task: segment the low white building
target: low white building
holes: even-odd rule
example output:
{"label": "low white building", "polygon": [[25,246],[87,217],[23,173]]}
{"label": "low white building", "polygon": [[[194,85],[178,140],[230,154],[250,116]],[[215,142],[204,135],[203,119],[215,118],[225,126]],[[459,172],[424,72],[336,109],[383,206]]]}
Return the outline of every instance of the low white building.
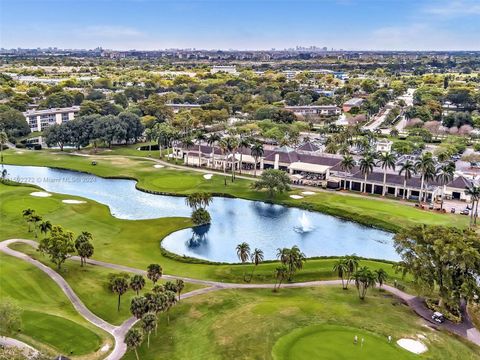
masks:
{"label": "low white building", "polygon": [[291,111],[297,115],[323,115],[328,116],[333,115],[337,115],[341,114],[341,109],[336,106],[332,105],[309,105],[307,106],[285,106],[285,110]]}
{"label": "low white building", "polygon": [[238,73],[235,65],[216,65],[212,67],[211,72],[213,74],[221,72],[235,75]]}
{"label": "low white building", "polygon": [[377,141],[376,146],[376,151],[382,153],[386,153],[391,152],[393,142],[386,139],[381,139]]}
{"label": "low white building", "polygon": [[73,107],[61,108],[54,108],[42,110],[30,110],[23,113],[30,128],[32,132],[37,131],[42,131],[52,125],[56,124],[60,124],[74,119],[76,114],[79,112],[80,108],[79,106],[71,106]]}

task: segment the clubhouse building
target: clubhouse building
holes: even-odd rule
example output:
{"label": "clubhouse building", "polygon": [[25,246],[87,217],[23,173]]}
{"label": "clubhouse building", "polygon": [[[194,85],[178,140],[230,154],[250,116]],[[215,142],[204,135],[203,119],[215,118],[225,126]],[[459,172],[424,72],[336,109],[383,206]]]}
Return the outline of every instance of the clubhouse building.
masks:
{"label": "clubhouse building", "polygon": [[[219,147],[203,145],[195,145],[187,149],[183,148],[180,143],[174,145],[172,157],[183,160],[185,164],[220,170],[231,170],[232,165],[237,172],[241,169],[245,172],[251,173],[255,167],[259,172],[265,169],[278,169],[287,172],[290,176],[294,184],[321,187],[331,189],[347,189],[351,191],[364,192],[381,195],[385,185],[385,192],[387,196],[416,200],[420,197],[421,177],[415,175],[405,181],[404,175],[399,175],[399,163],[395,170],[388,169],[384,185],[384,170],[377,166],[366,178],[357,165],[349,172],[344,171],[341,165],[342,157],[321,152],[321,146],[309,141],[294,149],[286,146],[268,149],[264,149],[264,155],[255,159],[248,148],[240,148],[234,154],[224,153]],[[465,193],[465,188],[472,184],[472,180],[462,175],[456,175],[450,183],[442,184],[435,180],[428,181],[424,189],[427,193],[428,201],[438,200],[443,194],[444,198],[463,201],[470,201],[469,197]]]}

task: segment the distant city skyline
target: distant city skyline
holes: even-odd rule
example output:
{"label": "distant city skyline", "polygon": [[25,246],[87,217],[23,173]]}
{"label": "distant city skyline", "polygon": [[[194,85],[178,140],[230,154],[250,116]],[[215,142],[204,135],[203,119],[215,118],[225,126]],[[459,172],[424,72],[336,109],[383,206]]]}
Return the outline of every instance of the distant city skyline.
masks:
{"label": "distant city skyline", "polygon": [[72,49],[92,49],[98,47],[117,50],[153,50],[175,48],[254,50],[265,50],[315,46],[319,48],[354,50],[408,50],[412,51],[431,50],[480,50],[480,1],[476,0],[301,0],[297,1],[281,0],[192,0],[188,1],[154,0],[82,0],[73,2],[64,0],[0,0],[0,48],[43,48],[54,47]]}

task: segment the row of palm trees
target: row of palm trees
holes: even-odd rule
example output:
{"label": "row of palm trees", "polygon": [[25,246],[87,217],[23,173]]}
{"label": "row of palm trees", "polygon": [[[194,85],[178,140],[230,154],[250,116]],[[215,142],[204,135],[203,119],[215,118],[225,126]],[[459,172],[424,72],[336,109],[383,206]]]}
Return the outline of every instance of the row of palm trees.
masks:
{"label": "row of palm trees", "polygon": [[378,283],[381,288],[388,276],[385,270],[381,268],[371,271],[367,266],[360,267],[359,258],[355,255],[349,255],[338,259],[334,264],[333,271],[341,278],[343,290],[347,290],[350,282],[354,281],[360,299],[364,300],[368,289],[375,286]]}
{"label": "row of palm trees", "polygon": [[[431,153],[428,152],[421,155],[421,157],[415,162],[407,160],[401,164],[398,174],[404,176],[403,191],[403,199],[406,199],[406,183],[414,175],[418,173],[421,175],[421,180],[419,200],[421,202],[427,200],[427,194],[426,187],[429,181],[437,180],[442,186],[442,209],[443,207],[443,199],[444,195],[443,191],[444,185],[453,180],[456,165],[452,162],[444,163],[437,167]],[[383,183],[382,196],[386,196],[386,180],[388,169],[396,170],[396,158],[395,154],[388,152],[384,153],[366,152],[358,162],[359,170],[364,176],[364,181],[361,191],[366,193],[366,185],[368,176],[373,172],[375,166],[380,166],[383,170]],[[344,173],[344,189],[346,190],[347,175],[350,175],[357,163],[351,155],[347,154],[343,158],[340,165]]]}
{"label": "row of palm trees", "polygon": [[247,280],[245,271],[244,270],[243,278],[245,282],[250,282],[253,277],[254,271],[259,264],[263,262],[264,258],[264,254],[261,249],[255,248],[253,252],[250,251],[250,247],[248,243],[243,242],[236,246],[236,252],[238,257],[240,261],[244,264],[250,260],[254,265],[251,273],[249,278]]}

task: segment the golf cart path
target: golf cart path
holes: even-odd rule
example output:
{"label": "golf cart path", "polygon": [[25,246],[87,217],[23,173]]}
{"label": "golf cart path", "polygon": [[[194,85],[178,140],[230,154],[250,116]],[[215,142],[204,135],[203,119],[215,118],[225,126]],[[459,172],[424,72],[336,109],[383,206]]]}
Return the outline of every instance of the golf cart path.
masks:
{"label": "golf cart path", "polygon": [[[9,248],[9,244],[22,243],[37,248],[39,244],[33,240],[21,239],[11,239],[0,242],[0,251],[25,261],[35,266],[47,274],[52,280],[56,282],[67,296],[81,316],[91,323],[112,335],[116,341],[113,350],[105,359],[110,360],[120,360],[127,350],[124,340],[125,335],[128,331],[138,320],[132,316],[117,327],[113,325],[95,315],[86,307],[67,282],[56,271],[23,253]],[[472,324],[468,318],[461,324],[455,324],[448,321],[442,324],[433,323],[430,317],[431,311],[426,308],[421,298],[409,294],[388,285],[383,285],[384,289],[399,298],[412,308],[418,315],[429,322],[432,327],[446,329],[480,346],[480,333]],[[179,279],[189,282],[206,286],[205,288],[198,289],[182,295],[183,299],[223,289],[273,289],[274,284],[250,284],[226,283],[172,275],[162,275],[163,279]],[[113,264],[97,260],[89,259],[87,264],[128,272],[145,275],[146,271],[122,265]],[[315,281],[282,284],[286,288],[300,288],[342,284],[342,280],[321,280]],[[79,262],[80,257],[74,256],[70,258]]]}

